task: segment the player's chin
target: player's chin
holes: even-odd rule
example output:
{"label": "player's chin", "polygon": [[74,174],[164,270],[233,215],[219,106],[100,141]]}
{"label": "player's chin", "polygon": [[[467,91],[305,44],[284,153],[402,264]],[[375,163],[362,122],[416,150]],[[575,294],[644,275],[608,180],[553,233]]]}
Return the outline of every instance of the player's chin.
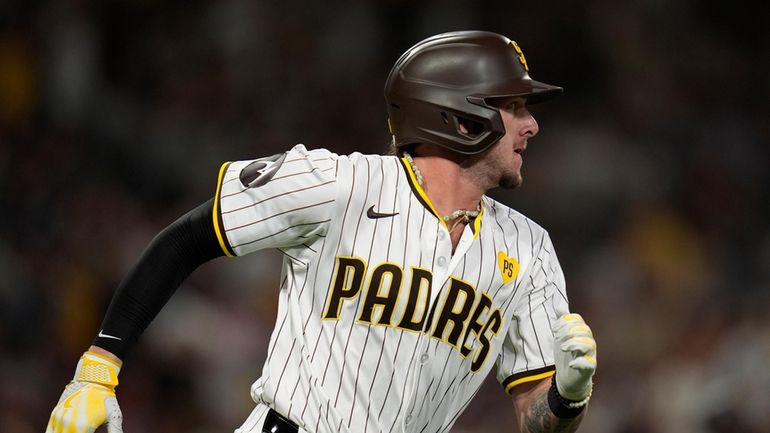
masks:
{"label": "player's chin", "polygon": [[519,187],[523,182],[523,176],[519,173],[508,173],[503,176],[500,181],[499,186],[505,189],[514,189]]}

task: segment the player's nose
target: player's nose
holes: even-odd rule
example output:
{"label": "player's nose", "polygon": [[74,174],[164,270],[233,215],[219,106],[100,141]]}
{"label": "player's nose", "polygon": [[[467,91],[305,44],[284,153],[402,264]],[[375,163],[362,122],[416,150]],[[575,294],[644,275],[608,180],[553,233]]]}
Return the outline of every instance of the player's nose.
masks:
{"label": "player's nose", "polygon": [[524,124],[520,134],[528,138],[534,137],[539,131],[539,126],[536,120],[528,110],[525,115]]}

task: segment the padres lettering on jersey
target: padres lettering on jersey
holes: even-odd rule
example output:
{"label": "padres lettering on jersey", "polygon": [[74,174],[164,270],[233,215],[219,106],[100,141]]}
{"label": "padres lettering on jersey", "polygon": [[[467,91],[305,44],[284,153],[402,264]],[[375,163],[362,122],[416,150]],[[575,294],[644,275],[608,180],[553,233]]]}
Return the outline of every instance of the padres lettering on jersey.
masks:
{"label": "padres lettering on jersey", "polygon": [[482,198],[481,215],[464,232],[453,254],[448,230],[405,163],[396,157],[354,154],[342,157],[322,149],[309,151],[299,144],[284,155],[226,164],[222,167],[215,206],[215,225],[223,250],[235,256],[266,248],[278,248],[284,255],[278,313],[262,375],[252,387],[252,396],[259,405],[238,432],[259,431],[268,404],[309,432],[448,432],[495,363],[498,379],[507,391],[521,383],[553,374],[551,321],[568,310],[562,272],[547,233],[525,216],[487,197]]}
{"label": "padres lettering on jersey", "polygon": [[[469,284],[453,277],[434,324],[431,319],[434,312],[428,304],[429,297],[421,292],[430,293],[432,277],[430,270],[413,268],[409,286],[401,287],[405,279],[404,272],[397,264],[384,263],[375,267],[369,278],[357,322],[381,326],[394,326],[399,329],[413,331],[423,330],[426,312],[430,311],[425,332],[459,350],[462,356],[466,357],[476,349],[466,344],[470,336],[479,345],[477,354],[471,364],[471,372],[477,372],[486,359],[490,349],[490,334],[497,335],[502,325],[502,316],[499,309],[490,310],[493,302],[487,293],[478,291]],[[340,309],[342,302],[354,302],[361,293],[367,267],[363,259],[348,257],[337,257],[332,287],[322,320],[339,320]],[[404,314],[394,323],[393,313],[399,300],[408,304],[402,307]],[[504,271],[511,279],[513,270],[506,267]],[[405,296],[399,296],[403,288],[406,292]],[[376,307],[380,314],[374,318]],[[422,305],[417,305],[418,298],[422,300]]]}

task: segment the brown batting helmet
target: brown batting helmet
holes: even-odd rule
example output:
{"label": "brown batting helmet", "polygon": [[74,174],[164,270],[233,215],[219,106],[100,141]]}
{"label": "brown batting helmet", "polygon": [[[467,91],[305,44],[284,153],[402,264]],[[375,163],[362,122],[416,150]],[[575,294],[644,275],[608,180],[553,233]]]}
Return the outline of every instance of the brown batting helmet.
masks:
{"label": "brown batting helmet", "polygon": [[[404,53],[395,64],[386,80],[385,91],[389,127],[396,147],[417,143],[431,143],[462,154],[477,154],[487,149],[504,135],[505,129],[498,110],[506,101],[518,97],[526,97],[528,104],[538,103],[564,90],[560,87],[532,80],[528,73],[529,68],[522,52],[516,42],[496,33],[477,31],[460,31],[441,34],[423,40]],[[464,124],[467,134],[459,129],[460,122]]]}

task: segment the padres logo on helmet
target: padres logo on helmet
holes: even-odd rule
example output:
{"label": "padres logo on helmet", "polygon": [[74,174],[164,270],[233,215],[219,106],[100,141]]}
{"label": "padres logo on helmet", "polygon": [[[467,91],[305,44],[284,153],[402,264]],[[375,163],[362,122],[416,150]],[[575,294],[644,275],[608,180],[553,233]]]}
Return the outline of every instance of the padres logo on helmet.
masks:
{"label": "padres logo on helmet", "polygon": [[519,60],[526,71],[529,71],[529,68],[527,64],[526,59],[523,53],[523,52],[519,46],[515,41],[511,40],[511,44],[518,55],[519,56]]}

